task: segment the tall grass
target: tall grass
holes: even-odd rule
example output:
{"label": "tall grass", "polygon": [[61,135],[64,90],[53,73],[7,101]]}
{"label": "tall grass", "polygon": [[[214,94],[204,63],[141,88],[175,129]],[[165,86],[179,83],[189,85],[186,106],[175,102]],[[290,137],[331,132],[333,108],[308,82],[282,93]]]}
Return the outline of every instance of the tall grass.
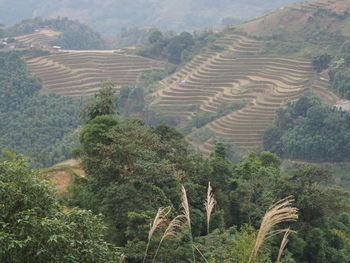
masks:
{"label": "tall grass", "polygon": [[173,237],[177,237],[179,233],[178,230],[179,229],[181,228],[184,222],[184,216],[182,215],[178,215],[171,221],[170,222],[167,227],[163,234],[161,239],[157,247],[155,254],[153,258],[152,263],[154,263],[158,254],[161,245],[165,239],[172,236]]}
{"label": "tall grass", "polygon": [[287,244],[288,244],[288,238],[291,233],[295,233],[296,232],[289,229],[287,229],[285,233],[281,242],[281,243],[278,255],[276,262],[276,263],[280,263],[280,260],[283,253]]}
{"label": "tall grass", "polygon": [[148,240],[144,256],[143,261],[143,263],[145,262],[147,255],[150,243],[151,240],[153,235],[160,226],[165,224],[167,222],[168,218],[168,214],[170,213],[170,207],[162,208],[163,207],[159,208],[155,217],[152,224],[150,225],[150,229],[148,235]]}
{"label": "tall grass", "polygon": [[194,244],[193,240],[192,231],[190,214],[189,207],[186,190],[185,189],[183,185],[181,185],[181,197],[182,203],[181,201],[181,206],[183,210],[183,215],[186,220],[186,222],[188,226],[190,238],[192,251],[193,258],[193,262],[195,262]]}
{"label": "tall grass", "polygon": [[208,184],[207,198],[204,204],[206,212],[207,224],[207,234],[209,234],[210,228],[210,220],[213,209],[216,204],[216,201],[214,197],[214,192],[213,194],[212,188],[210,182]]}
{"label": "tall grass", "polygon": [[255,260],[258,252],[265,240],[277,234],[289,231],[289,229],[281,229],[273,230],[274,226],[284,222],[290,221],[294,221],[298,219],[298,209],[291,206],[294,200],[290,197],[286,198],[281,200],[271,206],[264,216],[256,239],[254,248],[249,259],[248,263],[250,263]]}

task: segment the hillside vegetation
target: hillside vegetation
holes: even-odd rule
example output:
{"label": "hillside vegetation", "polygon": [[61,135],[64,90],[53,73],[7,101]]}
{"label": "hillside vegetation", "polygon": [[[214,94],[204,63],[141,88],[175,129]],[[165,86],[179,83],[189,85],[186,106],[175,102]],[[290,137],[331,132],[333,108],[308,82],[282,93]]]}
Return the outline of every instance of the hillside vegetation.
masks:
{"label": "hillside vegetation", "polygon": [[233,146],[236,151],[248,151],[252,149],[261,149],[264,130],[272,123],[278,109],[287,105],[288,101],[296,99],[307,93],[317,95],[325,105],[334,105],[342,97],[347,98],[349,83],[347,75],[349,69],[348,56],[349,36],[346,29],[350,21],[350,0],[331,0],[300,4],[278,10],[270,14],[226,30],[203,52],[181,68],[177,73],[167,79],[167,87],[153,94],[151,109],[161,114],[171,125],[176,125],[187,134],[187,139],[202,152],[210,152],[216,142],[221,141]]}
{"label": "hillside vegetation", "polygon": [[63,212],[63,207],[59,204],[59,199],[48,182],[36,172],[30,170],[26,161],[21,156],[12,155],[0,160],[0,228],[1,232],[0,241],[1,246],[0,255],[0,261],[5,263],[26,262],[30,263],[47,262],[65,263],[72,262],[98,263],[115,262],[119,259],[120,255],[115,247],[105,241],[103,236],[104,228],[101,216],[97,216],[88,211],[77,209]]}
{"label": "hillside vegetation", "polygon": [[55,163],[69,158],[70,149],[74,146],[75,136],[71,133],[79,126],[79,113],[82,103],[73,99],[56,95],[40,95],[41,85],[39,80],[27,71],[25,63],[21,58],[19,53],[13,52],[0,52],[0,149],[9,149],[24,154],[33,161],[33,165],[42,166],[49,166]]}
{"label": "hillside vegetation", "polygon": [[336,108],[322,106],[319,100],[315,98],[306,97],[302,97],[294,102],[289,104],[287,108],[279,111],[278,112],[273,126],[269,127],[264,134],[264,145],[265,149],[276,153],[286,158],[307,160],[310,161],[347,161],[350,157],[349,147],[350,141],[350,136],[349,132],[350,126],[350,114]]}
{"label": "hillside vegetation", "polygon": [[220,140],[243,149],[255,149],[261,145],[263,132],[273,120],[276,111],[289,100],[297,98],[306,91],[314,91],[321,95],[326,103],[333,104],[336,100],[336,96],[327,91],[328,83],[319,79],[311,61],[303,59],[295,59],[284,57],[272,57],[258,55],[265,42],[233,33],[227,33],[214,42],[212,47],[186,64],[176,73],[168,79],[167,88],[161,90],[153,95],[152,109],[167,117],[168,122],[182,127],[183,132],[191,133],[188,139],[204,151],[210,151],[214,142]]}
{"label": "hillside vegetation", "polygon": [[[81,164],[86,172],[86,177],[73,181],[70,186],[71,194],[67,201],[69,205],[82,207],[105,215],[108,226],[106,238],[111,242],[120,247],[129,262],[151,262],[156,257],[159,262],[183,262],[192,261],[201,262],[204,258],[209,262],[248,262],[251,255],[261,218],[272,202],[290,195],[295,196],[295,205],[299,210],[299,219],[291,225],[299,233],[290,235],[288,249],[284,254],[283,261],[334,263],[347,262],[349,250],[345,242],[349,228],[348,197],[342,190],[324,186],[332,176],[325,171],[314,167],[305,167],[287,175],[281,172],[280,159],[275,155],[267,152],[251,153],[234,165],[226,158],[226,151],[223,144],[216,145],[214,152],[206,159],[191,153],[186,142],[180,133],[164,124],[150,128],[138,119],[121,120],[116,118],[110,98],[111,94],[108,90],[101,90],[97,97],[97,101],[87,107],[90,116],[83,128],[80,139],[81,145],[75,152],[81,159]],[[264,243],[252,263],[274,262],[281,237],[275,236]],[[207,220],[208,211],[203,208],[209,180],[216,200],[209,224]],[[174,228],[170,228],[172,234],[168,236],[167,228],[174,224]],[[183,210],[186,216],[181,217]],[[99,101],[110,102],[101,104]]]}
{"label": "hillside vegetation", "polygon": [[[336,93],[345,98],[350,98],[347,73],[349,72],[349,54],[350,36],[349,32],[350,20],[350,1],[346,0],[321,0],[316,2],[293,6],[241,25],[236,29],[252,37],[266,40],[264,47],[261,53],[275,56],[284,55],[308,58],[316,62],[315,67],[320,71],[325,70],[324,75],[331,80],[331,87]],[[323,61],[324,65],[320,65],[320,58],[328,58],[328,61]]]}

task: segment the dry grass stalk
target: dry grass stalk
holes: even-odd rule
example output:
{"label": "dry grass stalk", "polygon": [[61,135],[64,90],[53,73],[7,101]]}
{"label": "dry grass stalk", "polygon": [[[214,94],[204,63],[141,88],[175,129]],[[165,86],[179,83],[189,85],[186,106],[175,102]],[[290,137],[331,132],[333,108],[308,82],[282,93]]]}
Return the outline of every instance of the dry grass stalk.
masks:
{"label": "dry grass stalk", "polygon": [[210,186],[210,181],[208,184],[207,198],[205,203],[204,204],[206,212],[207,222],[207,234],[209,234],[210,226],[210,220],[212,212],[213,209],[216,204],[216,200],[215,200],[211,185]]}
{"label": "dry grass stalk", "polygon": [[168,214],[169,214],[171,209],[168,207],[164,208],[160,207],[162,208],[159,208],[155,217],[152,224],[150,225],[150,229],[148,235],[148,242],[145,251],[143,262],[145,262],[147,255],[151,239],[156,230],[162,225],[166,224],[166,223],[168,220]]}
{"label": "dry grass stalk", "polygon": [[167,217],[170,212],[170,208],[168,207],[164,208],[159,208],[155,217],[152,224],[151,223],[150,230],[148,236],[148,241],[150,241],[155,231],[162,225],[167,221]]}
{"label": "dry grass stalk", "polygon": [[282,232],[287,231],[285,229],[273,231],[272,228],[278,224],[284,222],[290,221],[294,221],[298,219],[298,213],[297,215],[298,210],[297,208],[290,206],[294,200],[290,197],[286,198],[281,200],[274,204],[266,213],[262,221],[256,240],[255,245],[248,263],[252,262],[255,259],[260,248],[266,239],[272,236]]}
{"label": "dry grass stalk", "polygon": [[181,193],[182,191],[181,197],[181,201],[182,199],[181,205],[183,209],[183,215],[186,220],[189,230],[190,234],[191,244],[192,249],[193,261],[195,263],[195,256],[193,239],[192,234],[191,221],[189,207],[186,190],[185,189],[183,185],[181,185]]}
{"label": "dry grass stalk", "polygon": [[183,214],[186,219],[189,228],[191,231],[191,219],[190,217],[189,206],[186,191],[183,185],[181,187],[181,193],[182,191],[181,198],[182,202],[181,205],[183,209]]}
{"label": "dry grass stalk", "polygon": [[164,232],[162,237],[158,245],[157,249],[153,258],[152,263],[155,262],[155,261],[161,245],[164,240],[168,237],[172,236],[173,237],[177,237],[179,233],[178,231],[182,226],[185,218],[184,215],[178,215],[169,223],[165,231]]}
{"label": "dry grass stalk", "polygon": [[124,263],[126,258],[126,257],[123,253],[119,258],[119,263]]}
{"label": "dry grass stalk", "polygon": [[281,243],[277,259],[276,263],[280,263],[280,260],[283,253],[289,240],[288,239],[288,238],[291,233],[295,233],[296,232],[289,229],[288,228],[285,232],[285,233],[281,242]]}
{"label": "dry grass stalk", "polygon": [[177,237],[179,232],[177,230],[181,228],[183,224],[184,219],[184,215],[178,215],[169,223],[165,231],[164,232],[162,237],[160,241],[160,245],[167,237],[173,236],[171,237]]}

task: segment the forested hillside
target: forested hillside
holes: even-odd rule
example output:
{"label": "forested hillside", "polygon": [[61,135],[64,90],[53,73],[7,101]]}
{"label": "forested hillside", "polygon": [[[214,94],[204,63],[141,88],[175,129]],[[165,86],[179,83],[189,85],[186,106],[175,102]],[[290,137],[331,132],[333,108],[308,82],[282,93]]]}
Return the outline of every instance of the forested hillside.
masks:
{"label": "forested hillside", "polygon": [[[306,94],[312,94],[320,98],[323,104],[329,106],[334,105],[342,98],[349,99],[349,49],[350,37],[348,27],[350,20],[350,0],[321,0],[315,2],[298,4],[275,11],[269,14],[239,25],[230,27],[219,33],[212,35],[214,40],[189,62],[181,66],[179,71],[162,82],[166,87],[153,93],[150,108],[170,124],[175,125],[185,133],[188,140],[201,151],[209,154],[216,142],[222,141],[233,148],[235,152],[246,152],[263,148],[263,133],[273,121],[280,108],[286,107],[291,100],[295,100]],[[333,154],[341,149],[333,145],[325,156],[311,157],[308,151],[303,157],[299,154],[290,154],[289,157],[320,161],[325,160],[345,160],[347,155]],[[330,133],[322,135],[322,139],[334,142]],[[333,113],[337,116],[342,113]],[[310,137],[317,135],[313,133]]]}
{"label": "forested hillside", "polygon": [[[227,159],[225,146],[219,143],[212,154],[206,159],[190,152],[188,146],[180,133],[164,124],[154,127],[145,126],[142,121],[133,119],[121,120],[115,117],[115,112],[111,90],[105,89],[99,93],[96,101],[88,106],[85,111],[87,118],[80,137],[80,147],[74,152],[82,161],[82,166],[86,172],[86,177],[77,177],[71,184],[66,201],[69,206],[79,206],[104,215],[108,226],[105,238],[120,248],[126,257],[126,262],[212,262],[267,263],[274,262],[278,256],[278,248],[287,226],[298,232],[285,236],[289,241],[280,262],[313,263],[345,263],[350,256],[350,249],[348,245],[350,227],[349,216],[348,194],[341,189],[324,186],[333,176],[327,172],[314,167],[305,167],[287,174],[281,171],[281,161],[277,156],[268,152],[250,153],[240,162],[233,164]],[[269,214],[261,221],[265,213],[274,202],[283,199],[280,212],[284,219],[271,217],[273,228],[267,227]],[[262,235],[271,236],[270,238],[258,245],[257,251],[255,239]],[[295,202],[283,198],[294,195]]]}
{"label": "forested hillside", "polygon": [[39,80],[27,71],[25,63],[21,58],[22,53],[10,52],[0,52],[0,59],[0,149],[9,149],[19,153],[23,153],[32,160],[33,164],[39,166],[48,166],[66,159],[70,157],[69,153],[74,144],[74,137],[71,133],[79,126],[79,113],[82,102],[57,95],[40,95],[39,92],[41,85]]}
{"label": "forested hillside", "polygon": [[281,109],[277,114],[273,125],[268,128],[264,134],[264,145],[265,149],[276,153],[286,158],[299,159],[311,161],[345,161],[349,160],[350,156],[349,148],[350,144],[350,113],[331,107],[322,106],[319,99],[311,97],[302,97],[293,102],[285,109]]}
{"label": "forested hillside", "polygon": [[[146,42],[141,46],[127,50],[80,51],[70,50],[53,51],[29,49],[1,50],[0,59],[0,262],[9,263],[157,263],[350,263],[350,198],[348,169],[340,177],[307,162],[324,162],[338,169],[336,162],[347,163],[350,157],[350,113],[333,106],[340,97],[349,98],[350,46],[350,0],[321,0],[315,3],[303,3],[219,32],[208,30],[192,33],[166,33],[153,29],[149,30]],[[96,26],[105,25],[105,33],[116,23],[120,26],[132,19],[148,23],[148,18],[161,27],[165,17],[178,21],[176,29],[197,26],[197,16],[201,18],[201,26],[211,22],[220,12],[220,23],[231,23],[237,19],[231,8],[238,5],[238,1],[147,1],[67,1],[57,7],[57,3],[45,4],[41,1],[26,1],[17,11],[29,9],[56,15],[64,12],[96,20]],[[0,34],[14,36],[31,33],[41,27],[55,29],[56,42],[51,43],[74,49],[90,49],[103,48],[101,37],[83,24],[63,18],[43,20],[37,17],[3,30]],[[247,0],[245,6],[262,4],[249,12],[276,5],[277,1],[259,1]],[[120,18],[113,12],[118,6],[125,17]],[[113,81],[101,83],[106,77]],[[86,99],[75,99],[83,94]],[[8,1],[0,1],[5,7]]]}
{"label": "forested hillside", "polygon": [[59,32],[58,36],[51,42],[51,45],[57,45],[62,47],[65,49],[103,49],[107,47],[104,41],[101,37],[99,33],[94,32],[91,28],[77,21],[69,20],[68,18],[44,19],[37,17],[33,19],[27,19],[20,22],[5,29],[4,36],[11,37],[19,36],[33,33],[37,30],[43,28],[47,28]]}
{"label": "forested hillside", "polygon": [[103,2],[96,0],[91,1],[75,0],[52,2],[48,5],[46,1],[28,0],[19,0],[15,6],[12,1],[8,0],[1,0],[0,24],[11,25],[19,22],[24,19],[40,16],[45,18],[61,16],[79,20],[86,23],[99,32],[105,34],[114,35],[118,34],[123,27],[131,28],[134,27],[155,27],[167,30],[185,31],[210,27],[227,24],[235,23],[256,17],[277,8],[299,2],[299,0],[275,0],[271,1],[249,0],[242,1],[236,0],[220,0],[216,1],[192,0],[183,0],[179,1],[169,0],[148,0],[122,1],[112,0]]}

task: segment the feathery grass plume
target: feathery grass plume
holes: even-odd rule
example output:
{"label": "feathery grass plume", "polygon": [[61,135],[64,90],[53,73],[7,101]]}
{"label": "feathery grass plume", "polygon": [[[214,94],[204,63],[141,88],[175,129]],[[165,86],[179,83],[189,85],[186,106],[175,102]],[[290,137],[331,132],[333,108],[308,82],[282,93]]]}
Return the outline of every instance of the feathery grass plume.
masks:
{"label": "feathery grass plume", "polygon": [[145,262],[147,255],[149,247],[150,242],[155,231],[162,225],[166,223],[168,214],[169,214],[171,209],[170,207],[162,208],[163,207],[159,208],[155,217],[152,224],[150,224],[150,229],[148,235],[148,241],[145,252],[143,260],[143,263]]}
{"label": "feathery grass plume", "polygon": [[159,208],[155,217],[152,224],[150,226],[150,230],[148,236],[148,240],[150,241],[155,231],[163,224],[167,221],[167,217],[170,212],[171,208],[170,207],[162,208],[163,207]]}
{"label": "feathery grass plume", "polygon": [[178,229],[180,229],[184,223],[185,218],[184,215],[178,215],[172,220],[171,220],[163,234],[163,235],[159,243],[152,261],[152,263],[155,262],[155,261],[161,245],[166,238],[171,236],[176,237],[179,235]]}
{"label": "feathery grass plume", "polygon": [[206,212],[207,222],[207,234],[209,234],[210,224],[210,220],[212,212],[213,209],[216,204],[216,201],[214,197],[214,192],[213,194],[212,188],[209,181],[208,185],[207,198],[204,204]]}
{"label": "feathery grass plume", "polygon": [[278,254],[277,260],[276,263],[280,263],[280,260],[283,253],[287,244],[288,244],[288,238],[291,233],[295,233],[296,232],[289,229],[288,228],[285,232],[285,233],[281,242],[280,248]]}
{"label": "feathery grass plume", "polygon": [[181,197],[182,203],[181,201],[181,206],[183,210],[183,214],[185,217],[189,228],[191,231],[191,219],[190,217],[189,206],[186,191],[183,185],[181,185]]}
{"label": "feathery grass plume", "polygon": [[193,262],[195,262],[195,257],[194,244],[192,234],[191,221],[189,207],[186,190],[185,189],[183,185],[181,185],[181,197],[182,203],[181,201],[181,206],[183,210],[183,215],[185,218],[189,229],[190,235],[191,246],[192,248]]}
{"label": "feathery grass plume", "polygon": [[171,236],[173,237],[177,237],[179,232],[176,231],[183,225],[184,221],[184,216],[182,215],[178,215],[169,223],[160,241],[161,244],[166,238]]}
{"label": "feathery grass plume", "polygon": [[119,257],[119,263],[124,263],[125,261],[126,256],[123,254]]}
{"label": "feathery grass plume", "polygon": [[278,224],[284,222],[290,221],[294,221],[298,219],[298,213],[297,215],[298,209],[291,206],[294,199],[290,197],[281,200],[271,206],[264,216],[257,236],[254,248],[248,262],[249,263],[256,258],[258,252],[263,243],[266,239],[279,233],[286,232],[286,229],[281,229],[273,231],[272,228]]}

